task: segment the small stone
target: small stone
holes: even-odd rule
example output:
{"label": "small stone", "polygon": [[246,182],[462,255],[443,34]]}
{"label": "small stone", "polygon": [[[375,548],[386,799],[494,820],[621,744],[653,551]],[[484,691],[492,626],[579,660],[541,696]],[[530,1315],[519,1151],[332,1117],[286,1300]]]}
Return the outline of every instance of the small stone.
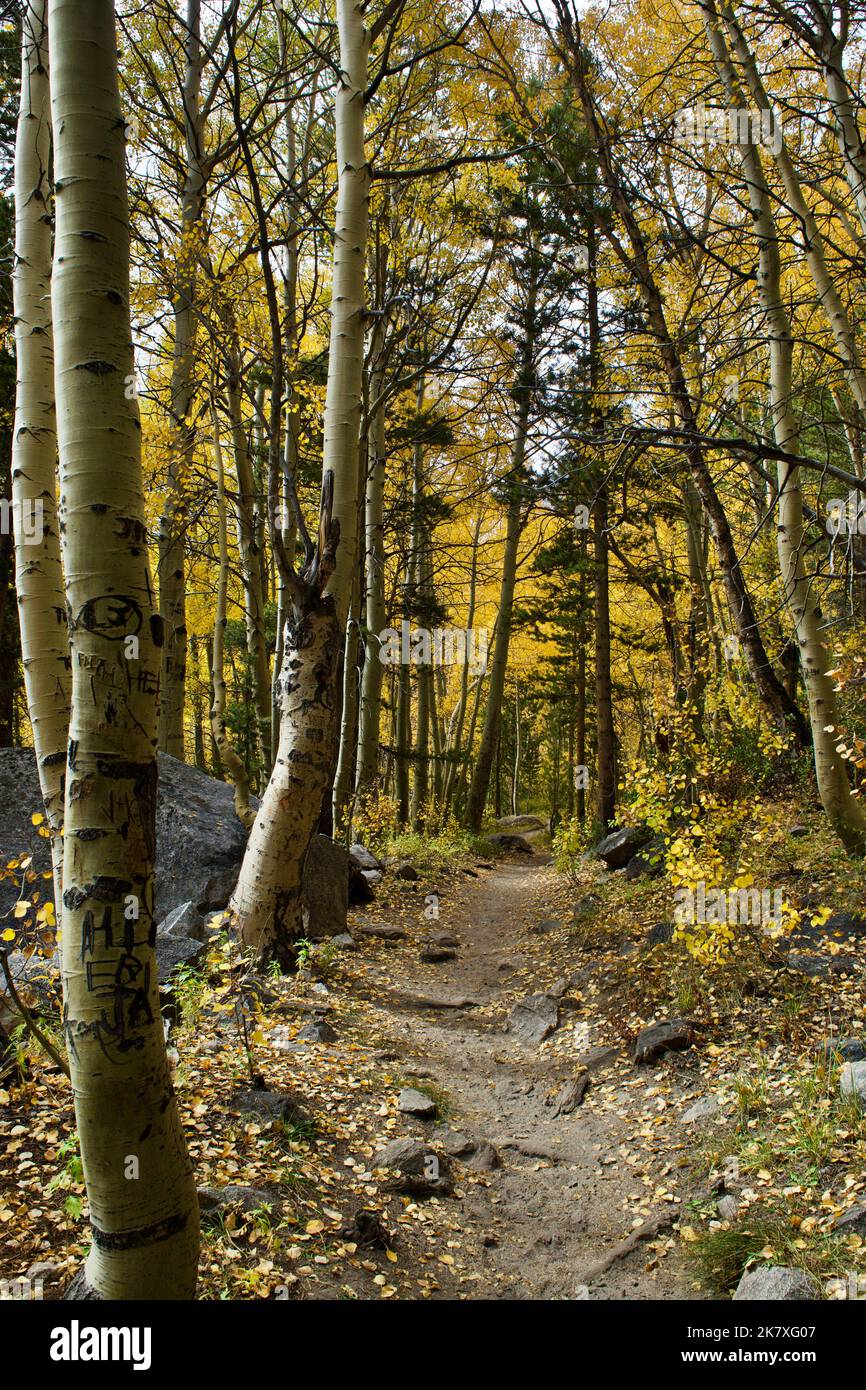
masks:
{"label": "small stone", "polygon": [[662,944],[668,944],[672,941],[675,928],[673,923],[667,922],[659,922],[652,926],[646,936],[645,940],[645,944],[649,947]]}
{"label": "small stone", "polygon": [[451,961],[457,958],[457,954],[455,950],[434,946],[426,946],[419,952],[419,958],[422,963],[443,963]]}
{"label": "small stone", "polygon": [[394,1169],[400,1172],[410,1174],[420,1174],[424,1172],[427,1159],[435,1156],[429,1148],[415,1139],[405,1137],[392,1140],[381,1150],[375,1154],[372,1160],[372,1167]]}
{"label": "small stone", "polygon": [[344,932],[336,935],[330,939],[330,944],[345,950],[357,950],[358,948],[354,938],[349,932]]}
{"label": "small stone", "polygon": [[840,1059],[844,1061],[861,1061],[866,1060],[866,1045],[860,1039],[851,1037],[840,1039],[828,1038],[819,1045],[818,1052],[819,1058],[826,1063]]}
{"label": "small stone", "polygon": [[844,1234],[858,1234],[866,1236],[866,1203],[861,1203],[850,1208],[836,1219],[833,1225],[833,1230],[838,1230]]}
{"label": "small stone", "polygon": [[399,879],[407,881],[418,881],[420,876],[414,866],[408,862],[403,862],[397,867],[395,876]]}
{"label": "small stone", "polygon": [[323,1019],[318,1019],[312,1021],[299,1030],[297,1040],[325,1043],[331,1043],[336,1042],[338,1036],[334,1029]]}
{"label": "small stone", "polygon": [[406,939],[407,934],[404,930],[395,926],[385,925],[361,925],[356,929],[359,933],[391,942],[395,942]]}
{"label": "small stone", "polygon": [[682,1117],[682,1123],[690,1124],[714,1117],[719,1114],[719,1104],[712,1095],[699,1100],[692,1105]]}
{"label": "small stone", "polygon": [[791,827],[788,833],[791,838],[802,838],[807,836],[809,832],[807,827],[798,824]]}
{"label": "small stone", "polygon": [[681,1019],[676,1019],[651,1025],[640,1032],[635,1045],[634,1060],[636,1064],[652,1061],[666,1051],[681,1051],[691,1046],[693,1040],[692,1031],[688,1023]]}
{"label": "small stone", "polygon": [[435,1142],[441,1143],[446,1153],[454,1157],[460,1157],[470,1154],[476,1147],[476,1141],[466,1134],[446,1126],[440,1126],[433,1131],[432,1137]]}
{"label": "small stone", "polygon": [[271,1214],[279,1216],[282,1206],[278,1198],[268,1188],[257,1188],[235,1184],[229,1184],[224,1186],[203,1187],[198,1189],[199,1207],[202,1225],[206,1227],[215,1224],[222,1212],[234,1207],[239,1207],[246,1213],[266,1207],[270,1208]]}
{"label": "small stone", "polygon": [[59,1264],[49,1261],[38,1261],[31,1265],[26,1272],[26,1278],[30,1280],[49,1280],[60,1271],[61,1267]]}
{"label": "small stone", "polygon": [[477,1171],[491,1171],[501,1166],[500,1155],[494,1146],[486,1140],[480,1140],[476,1145],[468,1161],[466,1166]]}
{"label": "small stone", "polygon": [[580,1106],[590,1085],[590,1077],[587,1071],[580,1076],[566,1083],[554,1099],[553,1104],[555,1117],[571,1114],[576,1108]]}
{"label": "small stone", "polygon": [[459,938],[452,933],[445,931],[431,934],[429,939],[431,944],[445,948],[455,948],[459,946]]}
{"label": "small stone", "polygon": [[430,1119],[434,1118],[437,1112],[437,1105],[430,1097],[414,1088],[406,1088],[401,1091],[398,1098],[398,1108],[401,1113],[413,1115],[421,1118]]}
{"label": "small stone", "polygon": [[599,1070],[608,1065],[620,1055],[620,1048],[615,1046],[596,1046],[588,1049],[578,1057],[577,1061],[580,1066],[590,1071]]}
{"label": "small stone", "polygon": [[718,1213],[721,1219],[728,1221],[733,1220],[736,1215],[739,1208],[739,1203],[736,1197],[731,1194],[725,1194],[719,1197],[717,1204]]}
{"label": "small stone", "polygon": [[534,994],[526,997],[515,1005],[511,1012],[508,1023],[508,1029],[523,1042],[530,1045],[538,1045],[555,1031],[559,1023],[559,1009],[557,1001],[546,994]]}
{"label": "small stone", "polygon": [[298,1099],[290,1094],[256,1089],[248,1089],[234,1093],[230,1098],[230,1106],[236,1110],[257,1115],[264,1119],[292,1124],[311,1125],[311,1118]]}
{"label": "small stone", "polygon": [[802,1271],[790,1267],[778,1266],[757,1268],[744,1273],[734,1295],[734,1301],[792,1301],[815,1300],[819,1297],[818,1286],[812,1278]]}
{"label": "small stone", "polygon": [[839,1081],[841,1095],[846,1098],[854,1099],[860,1108],[866,1107],[866,1061],[854,1061],[845,1063],[841,1070]]}
{"label": "small stone", "polygon": [[560,977],[544,992],[550,997],[557,1000],[561,1000],[568,990],[570,986],[570,981],[564,977]]}

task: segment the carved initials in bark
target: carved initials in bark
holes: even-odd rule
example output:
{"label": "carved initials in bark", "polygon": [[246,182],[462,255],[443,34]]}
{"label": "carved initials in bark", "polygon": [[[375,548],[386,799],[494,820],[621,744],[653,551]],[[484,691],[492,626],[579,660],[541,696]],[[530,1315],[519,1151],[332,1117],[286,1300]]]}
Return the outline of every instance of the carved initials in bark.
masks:
{"label": "carved initials in bark", "polygon": [[324,479],[317,545],[307,544],[306,564],[300,575],[291,575],[292,607],[285,628],[283,662],[279,679],[280,736],[275,765],[252,830],[232,904],[241,938],[257,950],[264,961],[277,960],[285,970],[295,964],[294,942],[301,930],[301,889],[304,859],[318,820],[322,799],[332,773],[335,739],[334,688],[343,631],[333,598],[323,592],[335,568],[340,532],[339,522],[330,514],[333,502],[333,475],[329,470]]}

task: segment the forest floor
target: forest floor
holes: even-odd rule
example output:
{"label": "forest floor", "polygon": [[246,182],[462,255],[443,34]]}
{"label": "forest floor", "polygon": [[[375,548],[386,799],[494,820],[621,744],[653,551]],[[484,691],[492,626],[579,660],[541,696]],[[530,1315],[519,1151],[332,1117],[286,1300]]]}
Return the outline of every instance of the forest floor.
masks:
{"label": "forest floor", "polygon": [[[670,888],[657,880],[634,883],[587,863],[569,883],[542,853],[489,863],[418,857],[415,882],[388,873],[375,902],[349,914],[354,946],[317,946],[300,977],[255,976],[227,938],[177,988],[182,1019],[171,1035],[180,1103],[205,1212],[200,1297],[214,1299],[668,1299],[728,1297],[745,1264],[796,1263],[818,1277],[825,1296],[843,1297],[852,1272],[866,1274],[866,1243],[857,1224],[835,1231],[837,1217],[864,1199],[865,1122],[838,1098],[835,1070],[813,1062],[820,1038],[862,1032],[866,1018],[863,976],[805,979],[771,959],[746,956],[707,983],[677,944],[647,938],[670,904]],[[66,1078],[32,1054],[26,1081],[0,1091],[0,1278],[41,1277],[46,1298],[58,1298],[86,1250],[86,1206]],[[680,1016],[693,1020],[696,1045],[639,1067],[632,1060],[634,1037],[648,1023]],[[420,1091],[437,1113],[426,1119],[400,1110],[405,1089]],[[540,1015],[554,1030],[540,1042],[523,1041],[517,1028]],[[248,1050],[238,1020],[238,1001],[246,1001]],[[526,996],[537,996],[528,1012],[512,1012]]]}

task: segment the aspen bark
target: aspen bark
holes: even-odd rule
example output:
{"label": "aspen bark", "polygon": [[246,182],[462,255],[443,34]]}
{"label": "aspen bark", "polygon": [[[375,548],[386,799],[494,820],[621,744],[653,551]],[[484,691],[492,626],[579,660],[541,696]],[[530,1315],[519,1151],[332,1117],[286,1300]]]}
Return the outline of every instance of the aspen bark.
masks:
{"label": "aspen bark", "polygon": [[535,349],[537,285],[534,268],[531,263],[520,355],[514,394],[518,402],[508,475],[508,499],[507,522],[495,642],[489,668],[490,673],[484,721],[478,755],[470,785],[465,818],[466,826],[477,833],[481,828],[495,754],[499,740],[506,671],[510,642],[520,536],[522,528],[523,478],[532,394]]}
{"label": "aspen bark", "polygon": [[[844,367],[850,389],[860,408],[866,414],[866,377],[852,323],[827,264],[823,239],[815,217],[803,191],[802,185],[786,143],[782,130],[778,134],[778,150],[774,152],[775,161],[785,190],[786,204],[799,223],[803,253],[817,292],[819,302]],[[760,110],[772,113],[772,106],[743,31],[737,19],[734,6],[727,0],[721,0],[718,10],[723,19],[751,97]]]}
{"label": "aspen bark", "polygon": [[263,780],[270,772],[271,752],[271,682],[265,630],[265,593],[262,574],[261,549],[257,532],[256,498],[257,490],[247,434],[242,414],[241,365],[235,327],[233,323],[228,326],[233,338],[227,356],[227,400],[237,487],[235,506],[239,555],[244,595],[245,630],[255,724],[256,756]]}
{"label": "aspen bark", "polygon": [[562,18],[569,74],[582,108],[589,138],[599,161],[600,171],[615,210],[626,229],[631,253],[623,257],[640,293],[652,334],[657,343],[671,399],[684,436],[683,451],[691,478],[706,515],[721,568],[729,611],[741,642],[748,668],[760,697],[778,725],[792,729],[801,746],[810,738],[802,713],[779,680],[764,647],[752,599],[744,578],[730,525],[704,456],[694,408],[678,348],[669,331],[664,302],[651,265],[644,233],[628,201],[610,151],[608,140],[591,94],[579,34],[572,15],[556,0],[558,14]]}
{"label": "aspen bark", "polygon": [[219,564],[213,637],[211,729],[222,767],[234,788],[234,805],[236,814],[248,831],[255,817],[250,804],[250,785],[245,765],[235,750],[229,737],[225,719],[226,689],[224,673],[224,638],[227,615],[228,560],[226,503],[223,455],[217,415],[215,409],[212,413],[213,447],[216,468]]}
{"label": "aspen bark", "polygon": [[[866,813],[851,792],[844,761],[837,752],[837,711],[833,680],[828,674],[831,659],[823,639],[821,615],[816,580],[807,573],[803,557],[804,535],[803,504],[798,469],[781,461],[778,465],[778,511],[777,544],[785,603],[795,628],[808,703],[818,790],[829,821],[849,852],[862,854],[866,848]],[[774,437],[781,451],[799,454],[800,432],[793,399],[793,340],[790,320],[782,294],[780,249],[768,187],[757,148],[750,140],[740,145],[754,229],[760,247],[757,280],[758,297],[767,324],[770,362],[770,406]],[[719,23],[709,8],[704,12],[710,45],[730,103],[735,104],[739,97],[735,74]]]}
{"label": "aspen bark", "polygon": [[364,104],[370,36],[364,25],[361,6],[353,0],[337,0],[340,51],[340,77],[335,108],[338,185],[331,292],[329,359],[324,418],[323,478],[318,547],[309,546],[305,571],[294,577],[291,611],[286,620],[280,687],[280,736],[276,760],[249,840],[232,904],[242,940],[287,969],[293,960],[292,940],[300,933],[302,868],[334,767],[336,682],[355,569],[365,326],[364,296],[370,174],[364,145]]}
{"label": "aspen bark", "polygon": [[378,776],[381,704],[383,669],[380,654],[380,634],[386,626],[384,535],[385,439],[385,417],[383,401],[384,377],[381,362],[384,332],[382,317],[376,321],[371,347],[372,365],[370,384],[372,415],[368,432],[365,495],[365,578],[366,640],[360,699],[356,789],[361,798],[374,784]]}
{"label": "aspen bark", "polygon": [[61,900],[63,800],[71,686],[69,648],[56,499],[56,437],[51,282],[51,218],[49,172],[51,123],[47,18],[45,0],[30,0],[23,11],[21,89],[15,156],[15,250],[12,281],[17,367],[17,379],[12,457],[12,494],[15,523],[15,570],[25,687],[42,793],[51,840],[56,908],[59,917]]}
{"label": "aspen bark", "polygon": [[52,102],[56,180],[56,236],[53,285],[63,553],[72,660],[72,700],[65,793],[62,937],[63,1018],[93,1238],[83,1274],[84,1296],[126,1300],[189,1299],[195,1292],[198,1239],[197,1198],[166,1058],[158,991],[153,917],[159,663],[162,635],[149,569],[142,486],[140,425],[135,395],[124,388],[133,372],[129,295],[129,239],[123,118],[118,93],[115,21],[112,0],[49,0],[49,26],[53,63]]}
{"label": "aspen bark", "polygon": [[174,305],[174,336],[171,384],[171,454],[168,473],[168,494],[159,523],[159,603],[165,637],[162,653],[162,684],[160,708],[160,748],[183,761],[184,757],[184,710],[187,652],[184,534],[186,496],[195,438],[191,417],[195,393],[194,360],[196,273],[205,184],[201,103],[202,53],[200,0],[187,0],[184,23],[184,46],[185,64],[182,91],[186,170],[181,199],[181,234]]}

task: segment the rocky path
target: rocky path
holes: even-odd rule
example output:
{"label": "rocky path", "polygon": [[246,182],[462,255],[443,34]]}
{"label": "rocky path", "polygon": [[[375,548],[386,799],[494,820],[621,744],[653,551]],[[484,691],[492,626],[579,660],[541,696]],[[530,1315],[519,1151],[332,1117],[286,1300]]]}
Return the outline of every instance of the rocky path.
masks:
{"label": "rocky path", "polygon": [[[447,1096],[447,1122],[432,1133],[447,1149],[460,1150],[462,1135],[494,1145],[501,1163],[487,1172],[487,1185],[472,1185],[463,1193],[454,1225],[461,1233],[463,1264],[477,1268],[472,1297],[483,1299],[666,1299],[696,1296],[674,1255],[656,1259],[650,1239],[637,1239],[631,1252],[618,1255],[604,1272],[598,1267],[640,1223],[638,1201],[647,1197],[632,1167],[621,1159],[632,1137],[619,1115],[594,1104],[592,1084],[585,1100],[569,1113],[556,1114],[556,1100],[590,1063],[599,1079],[615,1064],[609,1049],[573,1050],[573,1060],[521,1041],[502,1027],[514,997],[507,984],[541,918],[555,875],[540,856],[504,864],[468,888],[435,925],[440,934],[454,933],[459,942],[456,960],[422,964],[415,949],[401,960],[400,987],[381,991],[388,1031],[403,1066]],[[419,1001],[468,999],[476,1002],[463,1008],[431,1007]],[[678,1211],[661,1206],[660,1240]],[[491,1156],[484,1144],[469,1164],[485,1168]],[[430,1136],[430,1125],[414,1121],[418,1137]],[[563,1013],[563,1026],[573,1028],[580,1015]],[[555,960],[548,980],[535,985],[543,991],[554,983]]]}

